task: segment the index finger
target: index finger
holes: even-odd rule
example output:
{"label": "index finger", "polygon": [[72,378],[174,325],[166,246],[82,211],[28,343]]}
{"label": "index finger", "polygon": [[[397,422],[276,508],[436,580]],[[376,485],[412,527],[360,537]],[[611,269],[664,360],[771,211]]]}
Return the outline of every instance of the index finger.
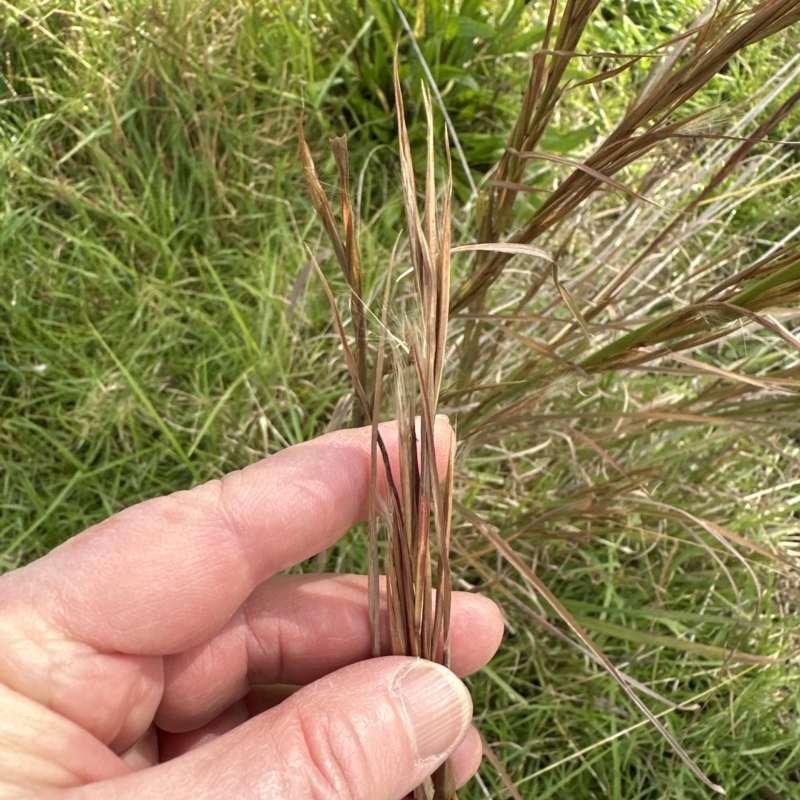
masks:
{"label": "index finger", "polygon": [[[37,616],[51,619],[67,636],[102,651],[157,655],[178,652],[208,637],[229,619],[258,584],[270,576],[325,549],[367,515],[370,478],[370,428],[336,432],[283,451],[220,479],[189,490],[144,502],[123,511],[60,546],[43,558],[0,581],[0,597],[13,605],[15,581],[26,582],[26,590],[15,596],[35,600]],[[440,470],[444,471],[451,430],[445,419],[437,419],[435,433]],[[380,426],[391,461],[397,456],[397,428],[393,423]]]}

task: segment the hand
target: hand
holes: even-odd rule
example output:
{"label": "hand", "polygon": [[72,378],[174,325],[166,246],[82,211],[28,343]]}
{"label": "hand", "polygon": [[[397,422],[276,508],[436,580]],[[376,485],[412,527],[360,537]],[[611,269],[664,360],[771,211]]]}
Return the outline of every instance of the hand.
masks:
{"label": "hand", "polygon": [[[64,543],[44,558],[0,578],[0,798],[32,797],[55,791],[55,798],[227,798],[399,800],[452,753],[459,784],[467,780],[480,761],[480,741],[470,724],[471,704],[464,685],[445,668],[405,657],[371,659],[366,580],[359,576],[277,576],[281,571],[325,549],[366,516],[369,492],[370,430],[338,432],[286,450],[215,482],[131,507]],[[453,671],[462,676],[484,665],[498,647],[503,625],[496,606],[480,596],[455,593],[451,629]],[[436,437],[442,472],[451,429],[437,420]],[[381,430],[393,459],[397,449],[395,425]],[[303,687],[290,695],[284,684]]]}

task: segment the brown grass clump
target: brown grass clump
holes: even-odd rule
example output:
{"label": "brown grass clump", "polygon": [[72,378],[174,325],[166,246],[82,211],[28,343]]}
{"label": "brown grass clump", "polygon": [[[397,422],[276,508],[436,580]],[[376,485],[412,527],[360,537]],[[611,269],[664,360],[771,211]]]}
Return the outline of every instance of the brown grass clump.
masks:
{"label": "brown grass clump", "polygon": [[[359,417],[371,422],[373,447],[369,534],[369,589],[374,655],[380,655],[378,575],[379,571],[379,510],[383,511],[387,536],[385,564],[391,654],[420,657],[450,666],[449,628],[451,597],[450,549],[455,443],[451,443],[446,474],[439,476],[434,450],[434,427],[445,359],[450,295],[450,200],[453,183],[449,173],[438,210],[431,103],[425,94],[429,128],[423,211],[418,209],[416,184],[396,67],[401,176],[413,280],[413,304],[403,330],[393,336],[402,344],[393,348],[392,374],[399,434],[399,472],[392,471],[378,427],[381,415],[388,314],[392,285],[392,269],[387,272],[378,347],[372,376],[368,374],[367,340],[360,258],[354,228],[349,187],[347,145],[344,137],[330,141],[338,169],[345,240],[341,239],[331,207],[318,178],[300,128],[300,147],[307,185],[350,289],[356,347],[353,355],[330,288],[324,279],[355,391],[362,405]],[[413,793],[415,800],[454,800],[456,794],[449,761]],[[387,475],[388,493],[383,509],[378,509],[377,478],[379,452]]]}
{"label": "brown grass clump", "polygon": [[[798,90],[776,105],[775,98],[800,78],[800,62],[789,63],[752,101],[752,109],[722,135],[706,126],[705,112],[687,111],[690,101],[738,52],[800,21],[797,0],[765,0],[750,7],[738,0],[722,2],[684,33],[652,53],[635,56],[584,83],[607,81],[648,55],[653,63],[639,92],[609,133],[582,161],[542,152],[541,140],[570,84],[564,76],[599,0],[552,0],[543,43],[534,55],[520,114],[490,183],[476,201],[477,243],[450,247],[450,178],[437,213],[431,134],[420,213],[399,84],[395,70],[402,190],[414,287],[414,310],[400,333],[387,331],[391,270],[387,276],[381,324],[373,358],[368,355],[363,288],[348,187],[346,149],[342,139],[332,142],[342,193],[343,240],[300,133],[306,181],[348,283],[356,346],[354,354],[326,283],[350,374],[366,420],[372,421],[376,477],[378,452],[389,466],[377,428],[385,373],[391,374],[401,435],[400,475],[389,475],[386,564],[392,651],[447,661],[451,545],[459,563],[475,571],[492,590],[549,634],[578,648],[588,661],[608,671],[699,780],[721,794],[725,790],[707,778],[642,699],[643,694],[670,708],[670,701],[619,670],[537,572],[537,565],[552,568],[546,539],[559,524],[585,539],[596,529],[626,531],[635,516],[646,541],[659,548],[665,525],[675,525],[704,552],[740,597],[726,562],[734,560],[762,591],[749,559],[761,559],[782,570],[794,567],[780,552],[659,496],[661,482],[656,466],[638,463],[634,444],[662,431],[710,426],[754,437],[753,425],[778,424],[798,413],[800,342],[789,328],[800,294],[800,248],[790,240],[756,250],[749,241],[723,241],[726,220],[779,169],[782,182],[800,171],[768,137],[800,102]],[[448,411],[458,413],[461,439],[473,453],[487,448],[504,459],[510,476],[501,488],[482,487],[480,509],[469,508],[470,487],[454,499],[452,461],[442,484],[432,456],[432,433],[446,356],[453,361],[453,379],[442,397]],[[597,375],[647,374],[684,378],[686,390],[630,400],[626,378],[618,378],[626,394],[623,411],[588,402],[603,395]],[[538,463],[555,463],[553,440],[566,441],[579,478],[554,494],[528,459],[532,431],[546,432]],[[732,664],[768,665],[777,658],[637,631],[637,641],[657,647],[672,647]],[[526,182],[532,164],[552,164],[555,177],[546,197],[526,218],[520,214],[518,199],[532,188]],[[371,614],[377,621],[378,510],[373,491],[370,537]],[[444,772],[414,797],[450,800],[453,793]],[[450,254],[472,253],[465,277],[450,293]],[[738,336],[752,349],[728,364],[719,353]],[[451,539],[451,507],[471,526]],[[386,339],[404,342],[405,354],[395,345],[389,368],[384,370]],[[511,261],[532,263],[529,269],[508,270]],[[500,515],[503,531],[488,520]],[[448,355],[448,305],[452,348]],[[668,575],[670,554],[658,581]]]}

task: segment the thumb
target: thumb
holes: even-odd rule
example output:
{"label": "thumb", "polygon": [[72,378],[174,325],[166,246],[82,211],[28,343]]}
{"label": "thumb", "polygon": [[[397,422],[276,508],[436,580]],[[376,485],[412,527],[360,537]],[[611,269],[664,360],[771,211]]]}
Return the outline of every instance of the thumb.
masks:
{"label": "thumb", "polygon": [[75,798],[174,798],[269,797],[275,800],[318,800],[402,800],[446,759],[464,737],[470,725],[473,707],[465,686],[446,668],[420,659],[389,657],[357,663],[338,671],[298,691],[280,705],[256,717],[211,742],[157,767],[75,790]]}

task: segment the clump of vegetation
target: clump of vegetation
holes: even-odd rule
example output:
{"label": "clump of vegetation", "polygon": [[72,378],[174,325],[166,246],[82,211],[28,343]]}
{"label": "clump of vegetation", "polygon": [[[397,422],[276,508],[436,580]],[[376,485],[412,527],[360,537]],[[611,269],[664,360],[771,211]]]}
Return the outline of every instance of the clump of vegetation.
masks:
{"label": "clump of vegetation", "polygon": [[[790,204],[796,197],[799,60],[792,30],[800,11],[790,0],[720,3],[707,17],[699,5],[566,1],[539,5],[431,1],[400,4],[441,99],[434,136],[444,142],[446,109],[470,169],[465,173],[454,141],[453,243],[487,246],[453,253],[449,343],[438,404],[458,430],[451,554],[454,588],[486,592],[502,603],[509,633],[498,659],[471,682],[488,760],[463,796],[689,798],[704,790],[628,696],[634,691],[705,775],[735,798],[794,796],[800,779],[797,733],[800,685],[784,661],[794,653],[797,592],[787,537],[796,528],[798,472],[797,320],[800,262]],[[121,9],[69,6],[50,0],[15,9],[2,22],[0,253],[4,263],[1,429],[4,494],[0,556],[10,569],[125,505],[209,478],[347,420],[340,401],[351,380],[329,305],[309,281],[316,256],[336,293],[354,288],[339,283],[302,184],[295,125],[305,112],[307,140],[323,178],[336,172],[322,135],[349,133],[350,237],[358,242],[361,272],[358,302],[341,304],[342,328],[356,330],[353,369],[374,409],[386,270],[412,198],[398,189],[391,53],[399,45],[400,78],[408,104],[408,159],[424,164],[428,147],[420,82],[428,80],[410,34],[392,3],[233,6],[134,2]],[[368,538],[356,536],[324,556],[326,569],[364,569]],[[390,312],[385,322],[400,338],[411,339]]]}
{"label": "clump of vegetation", "polygon": [[[624,533],[627,519],[674,518],[684,523],[729,581],[740,611],[743,599],[725,560],[738,561],[760,594],[760,583],[747,558],[753,555],[791,567],[789,560],[709,519],[698,518],[685,503],[665,502],[649,476],[624,463],[605,440],[624,440],[633,414],[613,411],[598,425],[596,405],[587,404],[587,415],[558,410],[566,393],[596,388],[595,374],[654,365],[656,371],[686,367],[685,377],[709,378],[717,388],[712,398],[691,390],[681,405],[692,407],[693,424],[740,417],[745,394],[772,393],[761,377],[730,369],[710,347],[746,326],[762,348],[774,349],[773,335],[786,344],[789,361],[774,377],[790,381],[798,344],[791,331],[764,315],[764,310],[793,305],[798,299],[800,250],[780,245],[765,255],[743,243],[729,253],[701,243],[721,219],[720,187],[733,182],[746,163],[749,174],[772,171],[776,148],[762,161],[752,152],[796,107],[800,93],[791,93],[756,125],[752,117],[729,134],[718,134],[706,122],[709,111],[695,105],[696,96],[741,49],[798,20],[798,11],[785,4],[763,5],[746,16],[722,9],[697,22],[694,28],[648,54],[653,61],[634,97],[608,132],[580,161],[539,149],[543,136],[572,82],[564,77],[598,2],[553,4],[550,8],[541,48],[534,55],[521,110],[504,153],[477,201],[475,261],[451,299],[451,311],[463,313],[453,326],[457,342],[449,400],[460,410],[460,428],[474,448],[488,447],[500,438],[509,463],[529,441],[527,427],[557,418],[568,442],[593,448],[613,474],[610,487],[582,489],[581,518],[616,517],[616,528]],[[536,522],[506,526],[504,536],[457,501],[461,516],[476,527],[482,547],[488,542],[520,577],[500,579],[536,606],[532,619],[553,631],[538,603],[564,622],[587,657],[613,674],[624,694],[647,715],[699,779],[720,792],[638,697],[644,686],[618,670],[571,611],[548,588],[522,556]],[[523,279],[494,290],[512,260],[526,256],[541,265]],[[550,177],[550,190],[526,181],[532,165],[560,165],[565,174]],[[626,54],[621,64],[583,81],[588,86],[616,77],[644,57]],[[702,255],[689,270],[674,264],[676,251],[693,251],[699,242]],[[520,482],[519,514],[529,517],[532,480]],[[656,419],[680,421],[680,414],[655,397]],[[459,540],[455,545],[491,585],[491,575]],[[519,212],[518,197],[538,188],[546,196]],[[765,89],[771,101],[791,83],[784,73]],[[477,502],[492,516],[509,502],[505,496]],[[727,658],[767,663],[746,652],[729,650]],[[404,197],[415,194],[406,169],[402,173]],[[650,535],[646,552],[658,552],[660,535]],[[597,231],[597,219],[609,220],[609,233]],[[731,395],[720,386],[720,377],[732,380]],[[575,520],[575,506],[559,514]],[[797,401],[787,396],[788,406],[794,413]],[[595,432],[586,435],[587,416]],[[361,307],[363,291],[352,302]]]}

